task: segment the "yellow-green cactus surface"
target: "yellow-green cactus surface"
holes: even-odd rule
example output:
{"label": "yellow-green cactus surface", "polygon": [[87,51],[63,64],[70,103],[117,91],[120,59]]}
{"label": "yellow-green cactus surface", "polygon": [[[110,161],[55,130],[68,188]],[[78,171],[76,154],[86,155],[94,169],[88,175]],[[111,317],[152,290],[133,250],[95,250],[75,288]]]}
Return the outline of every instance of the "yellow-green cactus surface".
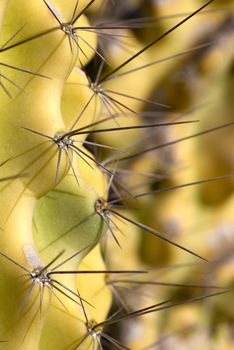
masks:
{"label": "yellow-green cactus surface", "polygon": [[108,0],[0,0],[0,309],[0,350],[152,350],[157,348],[187,350],[219,348],[231,349],[233,344],[231,329],[234,317],[231,305],[233,278],[233,152],[233,1],[207,0],[170,1]]}

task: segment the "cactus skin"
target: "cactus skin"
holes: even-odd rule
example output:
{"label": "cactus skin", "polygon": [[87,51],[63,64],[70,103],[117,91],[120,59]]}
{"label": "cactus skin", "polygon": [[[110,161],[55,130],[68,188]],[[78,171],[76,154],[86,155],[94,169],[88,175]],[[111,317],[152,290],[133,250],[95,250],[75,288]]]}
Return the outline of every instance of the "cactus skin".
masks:
{"label": "cactus skin", "polygon": [[[46,204],[46,194],[55,188],[55,177],[58,165],[58,146],[53,139],[48,141],[47,136],[53,138],[56,134],[68,131],[80,111],[75,109],[71,110],[66,98],[74,99],[73,91],[66,92],[64,85],[76,64],[80,64],[80,51],[85,50],[86,54],[81,60],[85,65],[94,52],[81,42],[79,49],[74,42],[70,48],[69,39],[43,1],[28,2],[27,0],[1,2],[1,13],[2,23],[1,38],[2,42],[1,59],[3,63],[23,70],[4,68],[1,74],[8,74],[5,89],[0,89],[1,113],[1,146],[0,159],[9,160],[0,170],[2,179],[10,173],[22,175],[17,178],[1,183],[1,198],[5,198],[4,203],[1,199],[1,227],[3,231],[1,238],[1,262],[5,268],[1,278],[1,337],[9,339],[4,345],[6,349],[40,349],[41,332],[51,306],[51,297],[56,306],[56,291],[51,294],[50,289],[54,287],[48,282],[49,286],[35,282],[31,275],[35,269],[44,266],[64,250],[71,255],[88,246],[89,248],[67,264],[66,268],[76,270],[82,257],[98,242],[103,230],[100,217],[88,220],[82,235],[76,233],[77,244],[74,244],[74,236],[41,254],[42,244],[49,244],[51,238],[62,229],[67,230],[78,220],[83,220],[94,208],[94,202],[104,190],[104,182],[94,189],[87,182],[89,175],[83,175],[79,170],[82,165],[82,160],[74,160],[72,165],[80,178],[78,187],[70,170],[66,152],[59,163],[59,185],[56,193],[68,192],[68,198],[59,198]],[[58,0],[53,2],[53,6],[61,15],[60,19],[62,23],[69,23],[74,9],[74,4]],[[64,295],[60,295],[58,303],[68,310],[71,303],[75,315],[81,314],[81,307]],[[98,113],[97,102],[94,107],[88,109],[80,126],[90,124]],[[76,275],[60,279],[76,293]],[[54,209],[60,221],[52,221],[59,225],[52,228],[49,213],[57,220],[48,207],[51,203],[56,205]],[[96,44],[95,34],[83,34],[83,39],[95,48]],[[73,25],[78,26],[89,25],[83,14]],[[18,282],[23,270],[27,270],[27,284]],[[87,198],[87,205],[83,202],[81,211],[80,198]],[[85,87],[82,102],[88,96]],[[61,211],[57,205],[58,199],[61,206]],[[43,204],[45,208],[47,216],[43,213]],[[44,134],[45,136],[34,133],[34,131]],[[67,214],[72,216],[70,223]],[[33,223],[36,228],[33,234]]]}
{"label": "cactus skin", "polygon": [[[31,0],[0,0],[0,20],[1,34],[0,57],[0,238],[0,348],[7,350],[102,350],[101,336],[108,340],[105,329],[114,296],[111,282],[111,269],[145,269],[147,261],[157,265],[160,254],[170,263],[183,262],[185,252],[180,253],[165,242],[160,246],[155,239],[150,248],[141,237],[141,228],[122,221],[118,215],[107,217],[98,214],[96,204],[98,199],[108,202],[110,195],[127,194],[123,183],[113,175],[119,166],[107,168],[86,148],[88,135],[95,136],[95,141],[122,149],[141,139],[141,131],[123,131],[123,138],[121,133],[104,132],[96,135],[95,131],[110,127],[142,124],[141,112],[152,104],[146,101],[154,88],[163,87],[163,82],[183,61],[168,60],[163,69],[152,63],[159,55],[167,55],[168,45],[176,50],[189,48],[187,36],[191,38],[195,26],[201,26],[205,23],[202,17],[196,16],[194,22],[180,28],[173,39],[163,41],[129,63],[121,72],[133,69],[134,75],[124,75],[96,86],[87,73],[91,67],[86,68],[101,47],[102,30],[91,30],[102,4],[102,0]],[[186,196],[171,195],[142,202],[153,228],[171,220],[175,211],[185,226],[195,215],[211,221],[229,220],[231,225],[232,199],[220,217],[202,206],[197,196],[188,192]],[[176,313],[171,317],[170,310],[163,321],[158,314],[145,315],[138,324],[140,331],[136,340],[134,332],[121,332],[123,342],[133,350],[142,350],[159,337],[159,330],[174,327]],[[145,32],[137,37],[125,28],[115,39],[119,41],[115,48],[109,42],[109,72],[131,56],[122,46],[134,47],[136,52],[145,48]],[[130,304],[134,308],[145,307],[173,294],[170,289],[155,292],[144,289],[152,295],[147,299],[132,292]],[[230,68],[232,55],[225,57],[225,65],[216,75],[209,64],[209,54],[200,62],[207,75],[207,84],[220,83]],[[160,154],[154,157],[142,157],[125,164],[132,169],[148,168],[150,172],[160,170]],[[217,105],[223,111],[223,95],[229,95],[231,80],[220,84],[220,91],[211,90],[218,99]],[[151,191],[150,183],[141,182],[136,174],[126,181],[128,187],[134,190],[140,185],[145,191]],[[188,237],[186,243],[216,257],[216,249],[210,251],[209,243],[204,244]],[[115,238],[122,232],[127,235],[118,239],[125,247],[121,252],[107,230],[111,227]],[[184,155],[183,147],[175,146],[181,164],[191,157],[190,150]],[[191,4],[184,7],[175,1],[175,12],[185,12],[196,6],[196,1],[191,0]],[[128,209],[121,210],[131,220],[146,219],[144,213],[129,213]],[[167,15],[167,5],[151,4],[156,14]],[[109,89],[117,100],[110,106],[102,95]],[[233,179],[228,181],[225,193],[220,190],[222,202],[233,188]],[[214,29],[222,22],[226,15],[218,15],[217,19],[211,15]],[[182,102],[172,101],[172,105],[182,109],[191,102],[189,98]],[[179,173],[169,179],[176,184],[187,178]],[[189,208],[189,216],[184,220],[184,208],[190,200],[194,202]],[[206,147],[207,143],[201,144],[196,139],[192,145],[192,152],[200,147]],[[136,8],[145,2],[130,0],[125,3]],[[182,282],[188,278],[188,273],[173,274]],[[200,75],[196,93],[205,86]],[[171,101],[173,93],[166,91],[164,101]],[[181,138],[189,127],[177,128]],[[180,312],[187,326],[187,310]],[[201,160],[193,153],[195,164],[203,164]],[[232,276],[224,277],[226,284],[232,284]],[[219,313],[220,304],[214,302],[214,311]],[[203,324],[216,322],[205,316]],[[109,249],[103,253],[105,242],[102,238],[106,238]],[[106,117],[110,118],[109,123],[98,123]],[[232,144],[230,134],[226,141],[227,147]],[[199,165],[200,173],[205,173],[205,166]],[[217,166],[206,153],[215,171]],[[113,343],[116,347],[127,349],[120,343]],[[202,194],[213,203],[207,191]],[[142,71],[139,66],[149,64],[148,68]],[[123,305],[126,312],[130,312],[130,305]],[[74,133],[75,129],[83,129],[84,133]],[[218,271],[222,283],[222,266]],[[207,232],[211,227],[204,225],[203,230]],[[220,153],[219,165],[225,157]],[[227,167],[232,170],[231,162],[227,161]],[[134,329],[134,321],[130,320],[129,325]],[[154,40],[150,33],[146,38]],[[196,319],[197,307],[192,319]],[[219,332],[227,332],[226,326]],[[86,15],[93,20],[91,25]]]}

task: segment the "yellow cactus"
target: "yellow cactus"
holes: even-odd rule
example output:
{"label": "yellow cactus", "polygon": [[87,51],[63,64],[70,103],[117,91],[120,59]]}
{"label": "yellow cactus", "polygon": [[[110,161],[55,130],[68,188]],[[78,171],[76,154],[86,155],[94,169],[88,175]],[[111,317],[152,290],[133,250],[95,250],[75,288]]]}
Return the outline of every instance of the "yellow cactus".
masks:
{"label": "yellow cactus", "polygon": [[[232,343],[223,339],[229,328],[232,313],[227,311],[230,300],[226,295],[215,298],[218,294],[227,293],[232,281],[230,261],[222,260],[229,247],[217,248],[214,243],[224,237],[219,225],[223,222],[232,224],[232,194],[233,186],[231,154],[233,121],[230,117],[231,101],[232,34],[230,29],[228,5],[221,8],[217,0],[178,2],[145,2],[141,0],[112,1],[104,0],[0,0],[0,230],[0,348],[7,350],[90,350],[115,349],[148,350],[170,338],[170,332],[178,332],[177,318],[185,328],[192,322],[201,324],[204,332],[192,332],[183,337],[176,334],[175,347],[200,348],[201,339],[227,347]],[[216,100],[209,109],[201,108],[207,86]],[[219,124],[215,126],[206,124],[207,113],[212,113]],[[213,297],[213,301],[206,304],[206,317],[197,302]],[[222,129],[225,138],[222,149],[216,139],[217,131]],[[212,39],[220,34],[225,42],[224,46]],[[215,329],[209,339],[206,330],[210,325]],[[218,180],[224,181],[214,196]],[[225,111],[226,124],[218,117]],[[225,64],[216,69],[225,55]],[[202,184],[202,188],[195,192],[195,186]],[[215,263],[208,261],[209,257],[216,259]],[[166,341],[165,350],[172,346]],[[212,172],[207,176],[207,167]],[[185,169],[193,162],[193,167]]]}

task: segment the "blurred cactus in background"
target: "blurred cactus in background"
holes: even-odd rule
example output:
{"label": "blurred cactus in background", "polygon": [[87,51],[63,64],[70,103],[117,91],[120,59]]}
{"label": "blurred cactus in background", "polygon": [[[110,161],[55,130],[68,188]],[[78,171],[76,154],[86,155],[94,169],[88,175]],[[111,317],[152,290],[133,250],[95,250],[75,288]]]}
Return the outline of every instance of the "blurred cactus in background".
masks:
{"label": "blurred cactus in background", "polygon": [[232,300],[234,243],[233,114],[233,60],[234,56],[233,1],[177,0],[0,0],[1,42],[0,55],[0,144],[0,350],[102,350],[107,349],[168,350],[234,349]]}

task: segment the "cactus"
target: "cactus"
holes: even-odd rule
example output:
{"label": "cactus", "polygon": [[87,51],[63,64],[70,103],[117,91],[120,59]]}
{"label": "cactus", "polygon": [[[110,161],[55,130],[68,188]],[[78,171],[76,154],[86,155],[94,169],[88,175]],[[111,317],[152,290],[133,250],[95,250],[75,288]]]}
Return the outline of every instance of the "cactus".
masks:
{"label": "cactus", "polygon": [[[222,278],[223,263],[216,246],[210,243],[221,222],[233,224],[231,220],[233,182],[231,154],[233,121],[230,116],[232,99],[230,92],[233,77],[229,74],[233,57],[228,9],[220,7],[217,0],[180,2],[175,0],[173,9],[160,2],[91,0],[0,0],[1,37],[0,56],[1,67],[0,76],[0,163],[0,265],[0,348],[7,350],[79,350],[126,349],[139,350],[154,349],[163,341],[169,350],[167,343],[174,331],[178,343],[197,350],[193,343],[198,334],[191,329],[191,321],[202,320],[203,331],[212,326],[219,330],[208,338],[210,342],[229,344],[221,335],[228,333],[231,316],[219,325],[218,320],[219,309],[232,282],[232,276]],[[196,81],[190,92],[188,86],[176,86],[172,76],[188,65],[196,70]],[[222,50],[225,54],[225,63],[219,71],[211,63]],[[197,235],[194,239],[187,228],[198,216],[204,221],[196,225]],[[188,333],[186,340],[181,339],[175,322],[177,316]],[[208,97],[216,99],[208,108],[202,98],[204,90],[212,85]],[[226,44],[225,50],[211,39],[221,32]],[[222,134],[227,136],[222,149],[215,145],[215,137]],[[214,315],[199,308],[198,303],[206,299],[206,308],[213,307]],[[192,158],[196,166],[183,172]],[[214,124],[207,123],[209,112],[214,116]],[[220,120],[217,110],[225,112],[225,117]],[[217,160],[225,171],[217,171]],[[178,90],[184,100],[176,101]],[[210,165],[211,171],[206,171],[204,162]],[[162,26],[158,28],[157,18],[162,20]],[[172,281],[163,279],[172,273]],[[209,262],[220,258],[220,263]],[[162,332],[170,335],[160,338]],[[135,19],[137,11],[142,15]],[[192,262],[184,264],[188,257]],[[204,157],[197,156],[204,151]]]}

